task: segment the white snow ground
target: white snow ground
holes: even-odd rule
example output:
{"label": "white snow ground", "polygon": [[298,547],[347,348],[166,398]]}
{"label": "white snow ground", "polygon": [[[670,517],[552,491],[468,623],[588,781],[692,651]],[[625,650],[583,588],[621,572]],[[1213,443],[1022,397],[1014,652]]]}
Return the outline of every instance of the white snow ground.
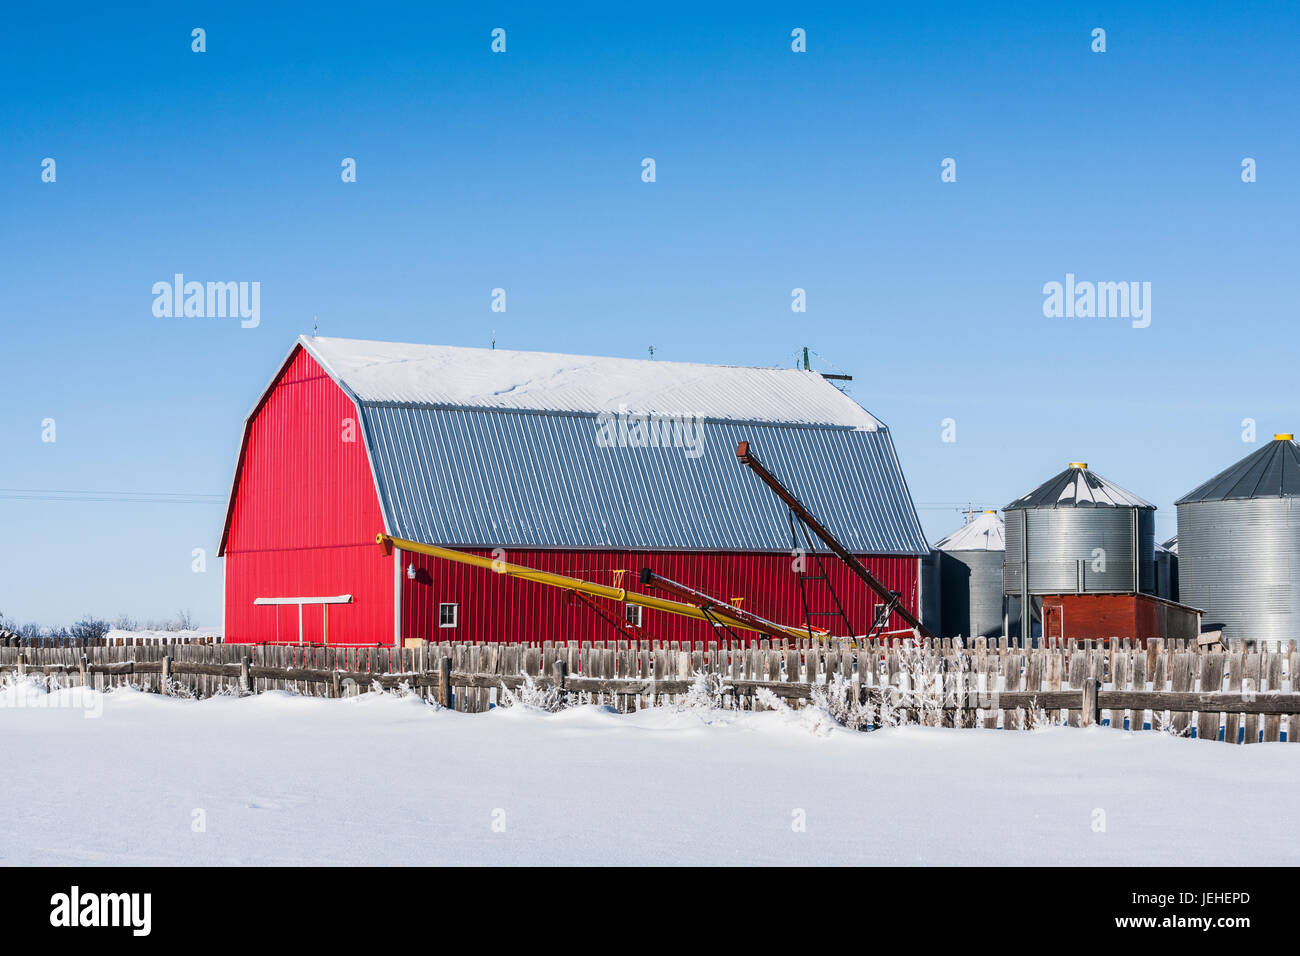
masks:
{"label": "white snow ground", "polygon": [[[30,681],[0,689],[0,864],[812,864],[1300,864],[1300,844],[1287,836],[1300,782],[1300,746],[1269,744],[1245,747],[1100,728],[1016,732],[914,728],[862,734],[818,724],[814,712],[738,713],[656,710],[625,716],[588,706],[550,715],[516,707],[473,716],[435,710],[419,700],[372,693],[340,701],[284,694],[188,701],[131,691],[43,690]],[[796,809],[806,814],[806,832],[795,832]],[[1104,811],[1105,832],[1094,831],[1097,810]]]}

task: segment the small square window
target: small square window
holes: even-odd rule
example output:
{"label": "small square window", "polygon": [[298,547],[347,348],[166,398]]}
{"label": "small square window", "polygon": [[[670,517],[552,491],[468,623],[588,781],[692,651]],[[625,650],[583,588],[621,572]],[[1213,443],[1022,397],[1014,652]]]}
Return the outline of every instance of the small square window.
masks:
{"label": "small square window", "polygon": [[640,627],[642,622],[642,606],[630,603],[625,605],[625,621],[630,624],[636,627]]}
{"label": "small square window", "polygon": [[874,604],[875,618],[875,622],[874,626],[883,628],[888,625],[889,616],[888,605],[881,603]]}
{"label": "small square window", "polygon": [[454,603],[440,603],[439,626],[442,628],[455,628],[458,623],[458,604]]}

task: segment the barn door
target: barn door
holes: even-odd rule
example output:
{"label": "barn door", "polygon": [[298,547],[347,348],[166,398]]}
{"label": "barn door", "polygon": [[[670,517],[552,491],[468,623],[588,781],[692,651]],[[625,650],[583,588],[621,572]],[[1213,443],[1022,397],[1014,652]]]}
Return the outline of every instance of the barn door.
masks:
{"label": "barn door", "polygon": [[1042,632],[1046,639],[1064,640],[1064,604],[1056,604],[1052,605],[1044,604],[1042,609],[1043,617],[1043,625]]}

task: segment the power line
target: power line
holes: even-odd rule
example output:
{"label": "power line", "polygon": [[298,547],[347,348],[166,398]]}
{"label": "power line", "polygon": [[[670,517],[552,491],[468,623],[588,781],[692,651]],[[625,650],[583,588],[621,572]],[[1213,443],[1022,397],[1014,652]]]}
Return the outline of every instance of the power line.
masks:
{"label": "power line", "polygon": [[226,502],[226,495],[185,493],[73,490],[33,489],[0,489],[0,499],[18,500],[70,501],[136,503],[161,503],[215,505]]}

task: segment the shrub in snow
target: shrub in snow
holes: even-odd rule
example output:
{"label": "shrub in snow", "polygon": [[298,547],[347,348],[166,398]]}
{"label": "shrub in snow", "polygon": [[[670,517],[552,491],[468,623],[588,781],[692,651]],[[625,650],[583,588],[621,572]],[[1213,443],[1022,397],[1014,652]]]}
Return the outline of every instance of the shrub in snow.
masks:
{"label": "shrub in snow", "polygon": [[1193,728],[1193,724],[1190,718],[1182,730],[1176,729],[1172,721],[1167,718],[1165,711],[1152,711],[1152,728],[1158,732],[1173,736],[1190,738]]}
{"label": "shrub in snow", "polygon": [[181,681],[174,679],[167,679],[165,693],[169,696],[181,699],[197,699],[197,694]]}
{"label": "shrub in snow", "polygon": [[900,655],[897,692],[890,711],[893,726],[916,724],[924,726],[941,726],[943,722],[943,697],[944,675],[939,669],[941,660],[936,656],[929,657],[919,648],[914,646],[906,648]]}
{"label": "shrub in snow", "polygon": [[820,711],[841,726],[854,730],[862,730],[874,724],[874,708],[870,704],[854,699],[850,682],[837,673],[825,684],[813,684],[811,691],[811,707]]}
{"label": "shrub in snow", "polygon": [[540,687],[530,674],[522,673],[523,684],[516,689],[510,689],[503,684],[500,697],[502,706],[512,707],[516,706],[531,710],[553,713],[563,708],[564,702],[558,689],[552,686]]}
{"label": "shrub in snow", "polygon": [[1048,716],[1046,709],[1039,706],[1036,697],[1031,700],[1029,707],[1026,709],[1025,728],[1032,731],[1046,729],[1053,725]]}
{"label": "shrub in snow", "polygon": [[726,701],[731,700],[730,693],[732,686],[728,684],[718,675],[695,671],[690,689],[683,697],[678,709],[701,711],[725,709]]}
{"label": "shrub in snow", "polygon": [[417,695],[417,693],[411,686],[409,682],[404,680],[391,690],[386,690],[378,680],[372,680],[371,685],[371,693],[386,694],[401,699]]}

